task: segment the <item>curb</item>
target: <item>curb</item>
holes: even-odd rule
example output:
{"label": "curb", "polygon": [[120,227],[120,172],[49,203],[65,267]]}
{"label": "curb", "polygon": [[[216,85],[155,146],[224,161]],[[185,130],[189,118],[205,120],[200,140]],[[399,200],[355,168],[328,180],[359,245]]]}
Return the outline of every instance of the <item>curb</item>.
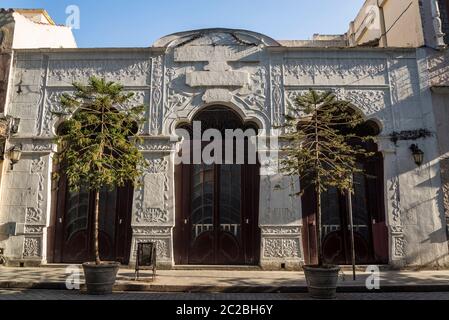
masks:
{"label": "curb", "polygon": [[[172,293],[308,293],[307,286],[188,286],[141,284],[127,284],[119,283],[114,286],[114,292],[137,292]],[[363,286],[342,286],[338,287],[337,292],[342,293],[380,293],[421,292],[449,292],[449,285],[407,285],[403,286],[397,285],[387,285],[382,287],[378,290],[369,290]],[[5,281],[0,281],[0,289],[24,289],[55,290],[67,290],[65,282],[39,282],[31,283],[27,282]],[[84,290],[85,285],[81,283],[81,290]]]}

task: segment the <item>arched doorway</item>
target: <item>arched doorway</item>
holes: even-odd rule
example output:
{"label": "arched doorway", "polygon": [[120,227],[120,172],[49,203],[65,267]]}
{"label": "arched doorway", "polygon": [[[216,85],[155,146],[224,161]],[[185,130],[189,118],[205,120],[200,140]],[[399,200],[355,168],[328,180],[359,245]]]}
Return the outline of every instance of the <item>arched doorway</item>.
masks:
{"label": "arched doorway", "polygon": [[[259,190],[259,165],[255,163],[251,164],[246,156],[243,163],[236,161],[236,141],[232,145],[234,150],[233,155],[235,161],[231,164],[216,163],[206,164],[204,162],[178,165],[175,170],[176,188],[176,222],[174,232],[174,243],[175,263],[179,265],[255,265],[259,263],[260,233],[258,225]],[[193,120],[201,123],[202,132],[208,129],[217,129],[224,136],[226,129],[257,129],[252,123],[244,123],[237,114],[228,108],[221,106],[212,106],[198,113]],[[182,127],[192,135],[192,123]],[[202,151],[209,144],[202,142]],[[245,150],[249,147],[246,140]]]}
{"label": "arched doorway", "polygon": [[[371,140],[367,141],[354,140],[350,143],[362,145],[367,152],[374,153],[373,157],[359,159],[358,166],[364,170],[365,174],[355,174],[354,179],[355,189],[352,200],[356,264],[388,264],[388,234],[385,217],[384,190],[383,156],[375,142]],[[351,263],[351,252],[350,231],[348,209],[348,196],[331,187],[327,192],[322,194],[322,237],[323,257],[326,263],[343,265]],[[316,229],[316,217],[315,213],[316,203],[316,194],[310,190],[305,192],[302,198],[303,227],[302,229],[305,260],[307,264],[317,263]],[[374,121],[368,121],[356,128],[358,136],[377,136],[380,132],[378,125]]]}

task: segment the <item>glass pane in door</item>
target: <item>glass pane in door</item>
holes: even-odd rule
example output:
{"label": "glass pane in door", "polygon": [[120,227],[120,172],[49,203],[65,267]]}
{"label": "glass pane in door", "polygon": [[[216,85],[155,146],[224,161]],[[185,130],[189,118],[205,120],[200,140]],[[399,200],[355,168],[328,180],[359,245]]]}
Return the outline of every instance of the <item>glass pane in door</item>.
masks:
{"label": "glass pane in door", "polygon": [[[354,232],[357,261],[361,262],[365,262],[369,260],[371,248],[371,232],[370,227],[371,221],[366,190],[367,189],[366,182],[366,177],[362,174],[354,174],[354,193],[352,197],[353,216]],[[350,230],[349,225],[347,230]]]}
{"label": "glass pane in door", "polygon": [[220,200],[219,204],[220,222],[220,231],[229,233],[238,238],[240,238],[241,232],[241,223],[242,219],[241,214],[241,165],[221,165],[220,174]]}
{"label": "glass pane in door", "polygon": [[107,188],[103,188],[100,192],[100,205],[99,224],[100,230],[111,238],[111,240],[115,238],[116,226],[117,202],[117,189],[110,190]]}
{"label": "glass pane in door", "polygon": [[199,165],[193,165],[192,186],[192,192],[191,205],[192,209],[191,214],[191,240],[193,245],[199,236],[206,232],[213,231],[214,227],[214,165],[209,165],[201,164]]}
{"label": "glass pane in door", "polygon": [[341,229],[340,204],[340,199],[338,190],[335,188],[329,188],[327,191],[321,194],[322,208],[322,240],[326,239],[326,236],[333,232],[340,231]]}
{"label": "glass pane in door", "polygon": [[83,188],[78,192],[68,192],[66,204],[66,213],[65,218],[66,222],[65,224],[66,228],[65,233],[65,241],[69,241],[76,235],[80,232],[86,231],[88,227],[88,221],[89,199],[89,192]]}

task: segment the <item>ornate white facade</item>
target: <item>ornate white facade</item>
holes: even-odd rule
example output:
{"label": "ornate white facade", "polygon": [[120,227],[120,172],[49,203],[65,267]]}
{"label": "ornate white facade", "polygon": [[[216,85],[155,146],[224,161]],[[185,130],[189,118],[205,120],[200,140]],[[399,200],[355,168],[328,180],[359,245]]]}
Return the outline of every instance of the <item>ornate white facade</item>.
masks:
{"label": "ornate white facade", "polygon": [[[0,243],[10,261],[30,263],[51,263],[53,259],[49,249],[53,240],[51,234],[55,224],[56,194],[52,180],[55,129],[59,122],[54,112],[59,110],[59,98],[63,92],[72,92],[72,81],[85,82],[92,74],[122,83],[128,91],[135,92],[134,102],[147,105],[146,122],[140,131],[144,141],[139,147],[151,164],[142,178],[143,185],[134,191],[133,197],[131,262],[135,260],[135,248],[138,241],[156,241],[159,263],[169,267],[174,266],[173,229],[175,222],[175,196],[174,157],[177,146],[172,138],[177,124],[192,120],[198,111],[211,105],[224,105],[236,111],[244,120],[256,123],[269,136],[277,134],[273,127],[282,123],[285,112],[294,95],[312,88],[319,90],[334,90],[338,97],[351,101],[367,118],[375,121],[382,130],[377,142],[384,157],[384,202],[388,228],[389,264],[396,267],[408,265],[437,266],[448,264],[448,241],[441,189],[440,164],[432,97],[426,82],[429,77],[421,49],[326,48],[289,47],[261,34],[242,30],[208,29],[171,35],[158,40],[153,47],[144,49],[90,49],[16,50],[5,114],[20,119],[19,131],[8,139],[6,147],[22,144],[23,157],[13,170],[5,164],[1,184],[0,225],[16,224],[15,234],[0,234]],[[261,163],[259,221],[261,233],[260,266],[267,268],[296,268],[304,261],[302,233],[301,199],[291,197],[291,188],[276,188],[280,185],[291,186],[289,179],[281,176],[273,168],[277,163]],[[425,154],[425,162],[420,168],[415,165],[410,150],[411,143],[417,143]],[[429,131],[432,135],[412,141],[399,138],[402,134],[420,131]]]}

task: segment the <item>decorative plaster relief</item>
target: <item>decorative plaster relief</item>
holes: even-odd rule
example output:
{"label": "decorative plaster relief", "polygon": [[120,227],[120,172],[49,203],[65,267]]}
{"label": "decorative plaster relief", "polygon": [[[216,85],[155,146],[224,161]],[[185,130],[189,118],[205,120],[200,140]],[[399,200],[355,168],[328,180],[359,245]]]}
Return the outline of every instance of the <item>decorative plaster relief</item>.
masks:
{"label": "decorative plaster relief", "polygon": [[221,72],[211,71],[194,71],[196,72],[186,73],[186,84],[191,87],[243,87],[249,83],[249,74],[245,72],[233,71],[225,71]]}
{"label": "decorative plaster relief", "polygon": [[164,63],[163,56],[158,56],[151,59],[152,61],[152,65],[151,84],[152,94],[150,104],[150,112],[148,121],[150,122],[149,130],[151,134],[155,134],[159,133],[161,125],[161,120],[164,102],[163,89],[164,91]]}
{"label": "decorative plaster relief", "polygon": [[26,223],[28,223],[33,224],[42,222],[43,218],[43,213],[41,209],[39,208],[27,208],[26,211]]}
{"label": "decorative plaster relief", "polygon": [[271,67],[271,99],[272,113],[271,117],[273,126],[277,126],[281,125],[282,117],[285,112],[283,101],[284,100],[283,93],[283,69],[282,65],[275,65]]}
{"label": "decorative plaster relief", "polygon": [[284,239],[282,238],[267,238],[263,239],[263,248],[263,256],[268,259],[272,258],[296,258],[300,257],[300,244],[299,238]]}
{"label": "decorative plaster relief", "polygon": [[[368,89],[349,89],[339,88],[332,90],[335,94],[338,99],[345,100],[350,102],[361,111],[362,111],[365,116],[370,116],[375,115],[385,109],[389,105],[388,100],[388,90],[378,89],[374,90]],[[287,90],[286,93],[286,100],[289,105],[295,105],[295,98],[299,95],[306,93],[309,90]],[[323,92],[326,90],[317,90]]]}
{"label": "decorative plaster relief", "polygon": [[402,258],[406,257],[406,247],[407,243],[404,237],[393,237],[394,256],[398,258]]}
{"label": "decorative plaster relief", "polygon": [[26,258],[37,258],[41,256],[41,239],[36,237],[30,238],[32,237],[26,237],[24,241],[23,257]]}
{"label": "decorative plaster relief", "polygon": [[449,86],[449,53],[446,51],[442,52],[438,52],[428,57],[428,64],[429,76],[432,86]]}
{"label": "decorative plaster relief", "polygon": [[70,86],[74,82],[85,82],[92,76],[103,77],[111,81],[116,81],[128,85],[149,85],[150,65],[149,60],[123,59],[110,59],[106,60],[49,60],[48,85]]}
{"label": "decorative plaster relief", "polygon": [[222,102],[228,102],[232,101],[233,95],[229,90],[225,89],[208,89],[203,96],[202,100],[207,103]]}
{"label": "decorative plaster relief", "polygon": [[293,235],[300,234],[300,227],[298,226],[262,226],[261,229],[261,233],[265,235]]}
{"label": "decorative plaster relief", "polygon": [[25,234],[43,234],[44,226],[40,226],[28,225],[29,226],[25,226]]}
{"label": "decorative plaster relief", "polygon": [[152,155],[148,160],[149,165],[142,179],[142,186],[135,191],[135,215],[137,223],[165,223],[169,222],[169,215],[168,204],[169,196],[168,159],[159,155]]}
{"label": "decorative plaster relief", "polygon": [[303,59],[288,59],[285,63],[285,85],[289,86],[300,85],[320,84],[347,85],[364,83],[370,84],[387,85],[386,66],[386,60],[382,59],[335,59],[337,58],[321,59],[317,58]]}
{"label": "decorative plaster relief", "polygon": [[140,222],[151,223],[167,223],[169,219],[168,218],[168,212],[163,210],[164,209],[156,208],[147,208],[144,210],[136,213],[136,221],[140,223]]}
{"label": "decorative plaster relief", "polygon": [[400,195],[399,177],[396,176],[388,181],[389,188],[388,186],[390,200],[391,214],[390,223],[390,227],[393,245],[393,251],[394,257],[399,258],[404,258],[406,255],[406,241],[404,235],[404,230],[402,220],[402,211]]}
{"label": "decorative plaster relief", "polygon": [[167,227],[143,226],[139,226],[137,227],[133,227],[133,234],[137,236],[140,235],[171,235],[171,227]]}
{"label": "decorative plaster relief", "polygon": [[[53,128],[58,118],[62,117],[67,115],[67,111],[62,106],[60,102],[63,94],[73,94],[74,92],[69,90],[53,89],[48,89],[45,94],[45,99],[43,106],[43,113],[38,115],[36,122],[36,130],[39,132],[40,129],[40,136],[53,136]],[[133,97],[132,97],[128,103],[121,105],[117,105],[115,106],[118,110],[123,111],[135,106],[144,105],[147,103],[146,98],[146,91],[140,90],[134,91],[129,91],[134,93]]]}

